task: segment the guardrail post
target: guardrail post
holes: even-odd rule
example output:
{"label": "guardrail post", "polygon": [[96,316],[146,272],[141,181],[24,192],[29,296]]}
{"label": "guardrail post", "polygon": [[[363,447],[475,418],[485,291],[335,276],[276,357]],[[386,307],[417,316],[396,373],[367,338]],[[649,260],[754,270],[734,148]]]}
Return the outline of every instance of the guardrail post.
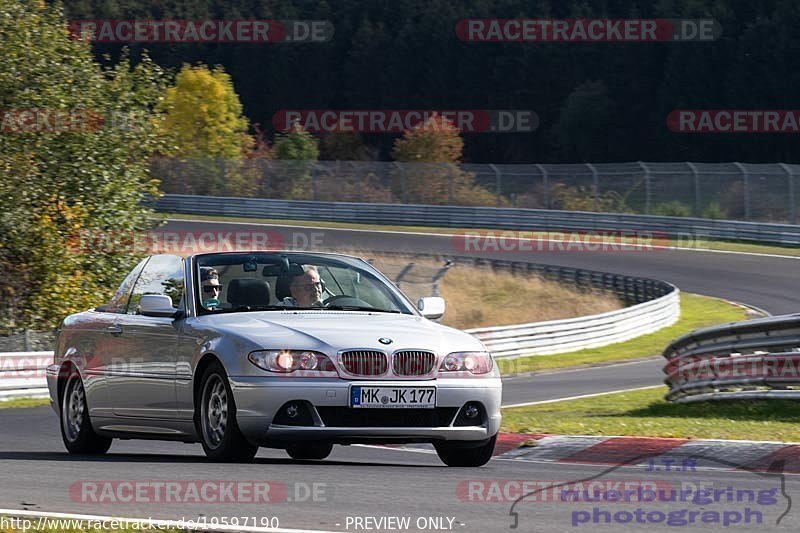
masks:
{"label": "guardrail post", "polygon": [[317,189],[316,163],[312,162],[311,161],[309,170],[310,171],[312,190],[312,200],[316,201],[318,196]]}
{"label": "guardrail post", "polygon": [[501,202],[502,186],[502,175],[500,171],[495,164],[489,164],[490,169],[494,172],[495,176],[495,193],[497,197],[497,205],[499,206],[503,203]]}
{"label": "guardrail post", "polygon": [[545,209],[551,209],[550,200],[550,193],[549,178],[547,170],[543,166],[542,164],[536,164],[535,166],[542,174],[543,183],[544,191],[544,201]]}
{"label": "guardrail post", "polygon": [[412,270],[416,263],[411,262],[406,265],[396,277],[394,281],[396,286],[399,288],[402,280],[405,275]]}
{"label": "guardrail post", "polygon": [[645,206],[644,210],[645,214],[650,214],[652,193],[651,184],[651,175],[649,167],[642,161],[638,161],[639,166],[643,169],[644,173],[645,187]]}
{"label": "guardrail post", "polygon": [[27,352],[32,350],[31,349],[31,343],[30,332],[27,328],[23,332],[23,351]]}
{"label": "guardrail post", "polygon": [[404,167],[398,162],[394,162],[393,164],[397,169],[399,173],[400,184],[401,186],[401,191],[402,203],[408,203],[408,199],[406,179],[406,175]]}
{"label": "guardrail post", "polygon": [[444,265],[434,276],[433,281],[433,285],[432,296],[439,296],[439,282],[444,276],[449,269],[453,266],[453,262],[451,260],[447,260]]}
{"label": "guardrail post", "polygon": [[695,164],[691,162],[687,162],[685,163],[692,172],[693,176],[695,199],[694,212],[695,216],[700,217],[702,212],[701,193],[699,178],[699,174],[697,168]]}
{"label": "guardrail post", "polygon": [[732,163],[739,169],[742,174],[744,189],[743,193],[744,197],[745,220],[749,221],[751,218],[750,193],[749,186],[749,174],[745,167],[739,162]]}
{"label": "guardrail post", "polygon": [[789,219],[792,224],[797,224],[797,220],[795,192],[795,183],[794,174],[790,166],[784,163],[779,163],[779,165],[787,174],[789,203]]}
{"label": "guardrail post", "polygon": [[599,179],[598,172],[593,164],[587,163],[584,165],[590,170],[592,174],[593,190],[593,196],[594,210],[599,212]]}
{"label": "guardrail post", "polygon": [[441,163],[442,169],[446,174],[448,178],[448,205],[454,205],[454,172],[460,172],[460,167],[456,167],[453,171],[450,166],[446,163]]}
{"label": "guardrail post", "polygon": [[216,163],[218,174],[216,182],[217,184],[221,185],[224,197],[229,195],[228,186],[228,182],[226,178],[226,173],[225,160],[222,158],[217,158]]}

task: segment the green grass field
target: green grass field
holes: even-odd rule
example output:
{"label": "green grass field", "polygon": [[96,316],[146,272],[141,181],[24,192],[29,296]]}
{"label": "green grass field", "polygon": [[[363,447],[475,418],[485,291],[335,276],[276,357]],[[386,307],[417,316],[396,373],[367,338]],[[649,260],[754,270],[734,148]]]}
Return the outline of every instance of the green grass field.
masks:
{"label": "green grass field", "polygon": [[17,398],[19,399],[4,400],[0,401],[0,409],[5,408],[16,408],[37,407],[49,405],[49,398]]}
{"label": "green grass field", "polygon": [[785,400],[705,402],[686,404],[667,403],[663,398],[668,388],[660,388],[641,390],[503,410],[503,430],[516,432],[613,436],[626,435],[683,438],[761,440],[794,442],[800,442],[800,426],[796,423],[800,416],[800,402]]}

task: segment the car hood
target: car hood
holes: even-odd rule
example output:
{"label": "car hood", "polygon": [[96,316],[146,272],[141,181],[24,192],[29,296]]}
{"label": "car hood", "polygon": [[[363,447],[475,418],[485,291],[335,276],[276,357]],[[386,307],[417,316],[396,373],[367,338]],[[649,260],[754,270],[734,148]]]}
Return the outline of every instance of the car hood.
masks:
{"label": "car hood", "polygon": [[[236,313],[202,317],[204,323],[224,335],[234,335],[263,349],[298,349],[317,350],[330,353],[350,348],[375,349],[393,351],[404,348],[427,349],[443,354],[455,351],[475,351],[484,350],[482,343],[474,337],[462,331],[445,326],[415,315],[378,313],[326,311],[302,311],[286,312],[285,311]],[[380,338],[392,340],[389,344],[379,343]]]}

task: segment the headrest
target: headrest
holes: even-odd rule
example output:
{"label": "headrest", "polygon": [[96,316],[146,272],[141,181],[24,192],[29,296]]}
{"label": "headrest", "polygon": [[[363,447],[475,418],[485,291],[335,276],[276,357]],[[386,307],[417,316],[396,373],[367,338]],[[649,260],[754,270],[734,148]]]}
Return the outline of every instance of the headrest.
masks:
{"label": "headrest", "polygon": [[276,298],[280,301],[287,297],[291,297],[291,293],[290,286],[294,276],[285,275],[277,278],[276,283],[275,292]]}
{"label": "headrest", "polygon": [[227,293],[227,301],[235,307],[245,305],[270,305],[270,286],[268,282],[260,279],[246,278],[234,279],[229,283]]}

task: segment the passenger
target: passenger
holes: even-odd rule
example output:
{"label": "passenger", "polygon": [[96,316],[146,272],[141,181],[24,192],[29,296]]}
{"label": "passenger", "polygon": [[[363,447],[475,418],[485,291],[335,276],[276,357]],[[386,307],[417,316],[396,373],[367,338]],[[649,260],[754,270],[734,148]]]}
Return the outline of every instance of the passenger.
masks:
{"label": "passenger", "polygon": [[222,287],[219,281],[219,275],[216,269],[209,267],[200,267],[202,297],[202,304],[204,308],[211,310],[216,310],[220,308],[220,303],[219,298]]}

